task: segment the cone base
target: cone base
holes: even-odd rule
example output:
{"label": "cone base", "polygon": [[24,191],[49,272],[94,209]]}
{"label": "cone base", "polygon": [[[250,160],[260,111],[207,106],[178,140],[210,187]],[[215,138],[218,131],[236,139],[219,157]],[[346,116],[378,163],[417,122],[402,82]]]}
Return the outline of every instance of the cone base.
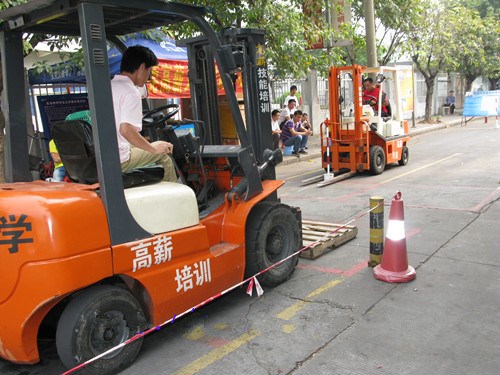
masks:
{"label": "cone base", "polygon": [[407,270],[401,272],[389,271],[382,268],[381,265],[378,265],[373,269],[374,277],[379,280],[391,283],[403,283],[408,282],[416,278],[416,271],[412,266],[408,266]]}

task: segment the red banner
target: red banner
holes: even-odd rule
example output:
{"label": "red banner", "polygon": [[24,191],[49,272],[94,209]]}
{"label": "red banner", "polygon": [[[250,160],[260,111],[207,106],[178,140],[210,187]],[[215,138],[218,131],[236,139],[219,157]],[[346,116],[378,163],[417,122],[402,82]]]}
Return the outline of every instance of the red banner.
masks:
{"label": "red banner", "polygon": [[[187,98],[191,97],[188,76],[188,61],[172,61],[160,60],[159,65],[153,68],[151,80],[148,84],[148,97],[151,98],[161,99],[168,98]],[[219,95],[224,95],[224,88],[217,67],[216,68],[216,82]],[[237,93],[242,93],[242,85],[241,78],[238,76],[236,89]]]}

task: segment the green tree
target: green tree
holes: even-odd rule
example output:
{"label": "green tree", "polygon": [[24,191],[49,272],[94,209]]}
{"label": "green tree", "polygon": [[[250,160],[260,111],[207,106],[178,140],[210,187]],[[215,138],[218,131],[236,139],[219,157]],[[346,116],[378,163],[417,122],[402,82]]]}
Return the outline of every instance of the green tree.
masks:
{"label": "green tree", "polygon": [[[406,46],[410,32],[419,19],[419,15],[422,11],[425,4],[423,0],[384,0],[384,1],[374,1],[375,18],[377,41],[377,57],[380,65],[386,65],[390,62],[396,60],[406,52]],[[364,9],[362,0],[352,1],[353,19],[357,30],[364,30]],[[359,43],[358,63],[362,64],[366,64],[366,55],[364,39],[364,35],[357,34],[357,38],[362,38],[362,43]]]}
{"label": "green tree", "polygon": [[[335,34],[325,23],[321,24],[314,23],[319,12],[324,18],[325,1],[309,1],[308,4],[318,8],[318,12],[306,15],[303,11],[303,0],[286,0],[278,2],[271,0],[206,0],[201,4],[199,0],[179,0],[183,3],[204,5],[210,9],[209,21],[216,31],[229,26],[265,29],[267,45],[266,52],[270,75],[275,78],[284,78],[288,77],[299,78],[304,77],[310,69],[320,70],[325,76],[330,62],[339,62],[341,51],[337,49],[308,51],[308,40],[329,39]],[[194,31],[188,24],[182,24],[175,28],[174,35],[178,39],[192,36]],[[344,38],[348,30],[341,30],[335,33],[336,38]]]}
{"label": "green tree", "polygon": [[466,78],[466,90],[470,91],[472,83],[478,76],[482,75],[488,78],[491,90],[496,89],[496,84],[500,77],[500,4],[499,0],[463,0],[458,2],[470,12],[474,12],[475,18],[471,25],[466,25],[466,33],[463,33],[463,39],[469,39],[476,43],[471,45],[466,56],[460,56],[459,64],[454,68]]}
{"label": "green tree", "polygon": [[453,45],[463,26],[457,18],[455,12],[446,7],[445,4],[430,0],[426,4],[416,15],[413,27],[409,32],[408,39],[408,50],[412,60],[418,69],[424,77],[426,87],[425,114],[424,121],[431,122],[432,104],[436,76],[446,68],[453,65],[453,62],[456,57]]}
{"label": "green tree", "polygon": [[483,74],[488,52],[485,48],[485,44],[488,38],[488,30],[480,16],[478,11],[462,6],[456,1],[447,1],[448,12],[458,26],[459,24],[461,29],[449,45],[449,50],[454,57],[448,62],[447,70],[458,72],[465,78],[465,91],[470,91],[473,81],[478,77]]}

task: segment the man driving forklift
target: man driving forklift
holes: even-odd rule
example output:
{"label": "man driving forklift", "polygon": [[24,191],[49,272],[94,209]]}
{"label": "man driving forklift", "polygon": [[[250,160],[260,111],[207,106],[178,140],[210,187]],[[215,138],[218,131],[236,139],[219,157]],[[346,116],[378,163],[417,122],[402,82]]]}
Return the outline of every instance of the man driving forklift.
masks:
{"label": "man driving forklift", "polygon": [[124,172],[153,163],[157,163],[163,166],[164,172],[163,181],[176,182],[177,178],[171,155],[174,147],[171,143],[163,141],[157,141],[150,143],[139,133],[142,129],[142,108],[141,93],[138,88],[145,85],[150,76],[152,68],[158,64],[158,60],[154,53],[148,48],[143,46],[131,46],[124,52],[120,68],[120,73],[112,79],[111,84],[121,168]]}
{"label": "man driving forklift", "polygon": [[[363,104],[370,104],[372,107],[375,113],[378,113],[379,106],[378,105],[381,88],[375,84],[372,78],[368,77],[363,82],[363,87],[364,89],[362,98]],[[382,90],[382,100],[381,117],[389,117],[390,115],[389,102],[385,94]]]}

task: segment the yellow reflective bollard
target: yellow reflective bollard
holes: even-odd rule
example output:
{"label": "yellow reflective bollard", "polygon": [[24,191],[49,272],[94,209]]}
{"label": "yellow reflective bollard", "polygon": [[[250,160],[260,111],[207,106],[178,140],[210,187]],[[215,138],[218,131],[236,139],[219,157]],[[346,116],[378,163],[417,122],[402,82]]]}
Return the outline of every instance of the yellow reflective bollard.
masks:
{"label": "yellow reflective bollard", "polygon": [[378,196],[370,197],[370,257],[368,264],[371,268],[381,263],[382,253],[383,255],[384,235],[384,201],[383,197]]}

